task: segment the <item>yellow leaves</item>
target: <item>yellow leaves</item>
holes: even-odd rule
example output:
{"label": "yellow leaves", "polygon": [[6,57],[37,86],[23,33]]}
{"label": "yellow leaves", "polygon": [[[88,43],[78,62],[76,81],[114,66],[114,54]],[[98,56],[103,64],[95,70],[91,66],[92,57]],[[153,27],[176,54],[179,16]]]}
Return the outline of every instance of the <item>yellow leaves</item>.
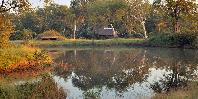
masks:
{"label": "yellow leaves", "polygon": [[53,1],[54,0],[44,0],[45,6],[49,6]]}
{"label": "yellow leaves", "polygon": [[122,19],[122,18],[126,13],[124,9],[119,9],[115,12],[117,13],[115,14],[117,19]]}
{"label": "yellow leaves", "polygon": [[24,70],[34,68],[43,68],[44,66],[52,63],[52,59],[49,57],[47,53],[42,51],[39,49],[33,48],[22,46],[20,47],[4,49],[0,49],[0,72],[12,72],[18,70]]}
{"label": "yellow leaves", "polygon": [[0,14],[0,39],[1,37],[0,42],[0,48],[4,48],[9,46],[9,42],[7,41],[9,41],[9,37],[10,33],[13,29],[13,26],[11,20],[9,19],[10,18],[5,15]]}

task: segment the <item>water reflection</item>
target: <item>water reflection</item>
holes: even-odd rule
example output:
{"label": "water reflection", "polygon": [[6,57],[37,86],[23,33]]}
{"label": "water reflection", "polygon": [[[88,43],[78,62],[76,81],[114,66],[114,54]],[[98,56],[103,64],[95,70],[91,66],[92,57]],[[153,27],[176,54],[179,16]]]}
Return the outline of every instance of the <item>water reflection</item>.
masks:
{"label": "water reflection", "polygon": [[[56,63],[61,64],[61,66],[58,66],[55,71],[56,81],[63,80],[59,85],[64,85],[65,89],[72,94],[68,94],[69,98],[123,98],[127,99],[132,98],[150,98],[157,92],[167,92],[172,88],[176,89],[179,87],[183,87],[187,86],[188,81],[192,81],[197,80],[197,71],[198,63],[197,58],[198,52],[195,50],[166,49],[161,49],[149,48],[145,49],[139,48],[132,48],[130,49],[115,49],[103,50],[99,49],[83,50],[73,50],[65,51],[64,54],[60,56],[56,59]],[[66,67],[67,64],[70,67]],[[75,93],[76,90],[79,93]]]}

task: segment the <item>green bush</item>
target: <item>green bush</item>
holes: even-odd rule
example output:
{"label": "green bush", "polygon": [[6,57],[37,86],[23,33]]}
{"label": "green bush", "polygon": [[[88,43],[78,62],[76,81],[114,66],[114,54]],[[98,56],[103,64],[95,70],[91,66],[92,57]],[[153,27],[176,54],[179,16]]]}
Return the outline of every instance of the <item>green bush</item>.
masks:
{"label": "green bush", "polygon": [[172,41],[171,34],[166,34],[168,33],[164,34],[160,34],[153,36],[150,38],[149,39],[149,44],[154,45],[170,45],[170,44]]}
{"label": "green bush", "polygon": [[12,33],[11,34],[9,39],[12,40],[27,40],[25,41],[33,39],[35,37],[36,33],[35,32],[31,32],[33,31],[28,29],[24,29],[21,31],[16,31]]}
{"label": "green bush", "polygon": [[195,47],[196,41],[197,36],[194,34],[182,33],[178,34],[174,33],[162,33],[164,34],[159,34],[155,36],[152,36],[149,40],[149,44],[155,46],[168,46],[183,47]]}
{"label": "green bush", "polygon": [[178,35],[175,36],[176,41],[175,39],[176,43],[177,45],[178,43],[178,46],[182,47],[187,45],[188,47],[188,45],[191,46],[195,46],[196,42],[196,35],[192,34],[180,34]]}
{"label": "green bush", "polygon": [[127,38],[144,38],[144,35],[140,33],[134,33],[133,34],[129,34],[128,33]]}

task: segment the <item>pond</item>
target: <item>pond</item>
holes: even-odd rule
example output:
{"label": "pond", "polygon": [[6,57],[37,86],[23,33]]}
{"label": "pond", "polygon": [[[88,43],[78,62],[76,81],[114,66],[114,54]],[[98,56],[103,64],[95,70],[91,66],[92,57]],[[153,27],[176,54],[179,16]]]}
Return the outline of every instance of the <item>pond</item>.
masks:
{"label": "pond", "polygon": [[[71,49],[63,48],[59,48],[55,49],[45,49],[54,57],[55,65],[54,71],[50,73],[51,77],[50,82],[55,82],[48,86],[53,85],[55,89],[55,93],[59,92],[66,95],[68,99],[83,99],[85,98],[92,99],[149,99],[160,93],[167,93],[173,90],[179,90],[189,86],[193,83],[197,83],[198,79],[198,51],[189,49],[178,49],[156,48],[69,48]],[[195,95],[197,94],[198,90],[196,89]],[[37,80],[40,78],[36,78]],[[43,85],[46,86],[47,84]]]}
{"label": "pond", "polygon": [[64,64],[64,63],[69,65],[69,69],[64,70],[64,66],[56,68],[54,74],[54,78],[58,85],[62,87],[67,93],[69,99],[79,99],[88,97],[95,98],[109,99],[112,98],[116,99],[123,98],[121,99],[151,98],[157,93],[166,92],[174,88],[184,87],[188,85],[188,82],[194,82],[197,80],[198,72],[198,51],[194,50],[174,49],[150,48],[91,48],[89,49],[72,49],[63,51],[61,56],[55,59],[56,63]]}

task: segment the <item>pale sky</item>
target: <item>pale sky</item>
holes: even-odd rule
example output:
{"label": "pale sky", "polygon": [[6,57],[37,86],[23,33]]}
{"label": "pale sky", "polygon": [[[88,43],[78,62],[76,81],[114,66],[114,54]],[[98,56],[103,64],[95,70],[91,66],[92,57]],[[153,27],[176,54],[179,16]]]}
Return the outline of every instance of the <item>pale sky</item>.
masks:
{"label": "pale sky", "polygon": [[[30,0],[30,4],[31,3],[33,7],[42,6],[44,0]],[[65,5],[69,6],[70,5],[70,1],[72,0],[54,0],[54,1],[56,4]]]}
{"label": "pale sky", "polygon": [[[54,2],[61,5],[65,5],[69,6],[70,5],[70,1],[72,0],[54,0]],[[41,6],[43,1],[45,0],[30,0],[30,1],[33,6],[34,7]],[[148,0],[152,2],[154,0]]]}

